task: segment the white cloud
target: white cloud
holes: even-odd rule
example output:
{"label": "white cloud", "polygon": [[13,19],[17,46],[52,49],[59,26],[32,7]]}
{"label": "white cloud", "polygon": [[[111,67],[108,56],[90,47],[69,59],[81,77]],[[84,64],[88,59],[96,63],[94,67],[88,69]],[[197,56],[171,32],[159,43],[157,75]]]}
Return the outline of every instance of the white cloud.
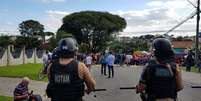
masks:
{"label": "white cloud", "polygon": [[[168,30],[179,23],[181,21],[187,17],[195,8],[193,8],[193,6],[186,1],[182,0],[149,0],[151,1],[146,4],[147,5],[146,9],[140,10],[122,11],[110,12],[112,13],[120,15],[120,16],[125,18],[127,22],[127,26],[124,32],[145,32],[163,30]],[[69,13],[71,12],[50,10],[45,13],[47,13],[47,17],[42,22],[45,26],[46,30],[56,32],[59,27],[61,26],[62,22],[62,18],[66,15],[71,14]],[[188,21],[178,28],[176,29],[181,30],[190,30],[195,29],[195,18],[193,19]]]}
{"label": "white cloud", "polygon": [[61,11],[56,11],[50,10],[45,13],[47,13],[51,15],[66,15],[71,14],[69,12]]}
{"label": "white cloud", "polygon": [[147,5],[151,7],[155,6],[154,7],[160,6],[159,7],[163,5],[163,2],[161,1],[153,1],[146,4]]}
{"label": "white cloud", "polygon": [[46,31],[49,31],[56,32],[58,29],[62,24],[62,18],[67,15],[71,13],[63,11],[56,11],[50,10],[46,12],[47,15],[45,19],[42,19],[41,23],[45,26]]}
{"label": "white cloud", "polygon": [[[123,31],[126,32],[146,32],[153,31],[168,30],[175,26],[176,25],[184,19],[191,14],[191,12],[195,10],[192,5],[185,0],[152,0],[146,4],[147,8],[143,10],[134,11],[136,10],[130,11],[119,11],[114,13],[117,14],[118,14],[126,19],[127,23],[127,28]],[[195,28],[195,18],[193,19],[188,21],[178,28],[176,29],[181,30],[194,30]],[[195,2],[191,0],[194,4]]]}

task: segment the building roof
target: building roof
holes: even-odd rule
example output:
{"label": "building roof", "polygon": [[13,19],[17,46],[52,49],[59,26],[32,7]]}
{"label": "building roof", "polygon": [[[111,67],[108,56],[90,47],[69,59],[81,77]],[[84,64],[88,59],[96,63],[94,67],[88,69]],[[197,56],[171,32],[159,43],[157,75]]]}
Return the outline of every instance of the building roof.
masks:
{"label": "building roof", "polygon": [[191,40],[184,40],[180,41],[172,41],[172,44],[174,48],[191,48],[193,44],[193,41]]}

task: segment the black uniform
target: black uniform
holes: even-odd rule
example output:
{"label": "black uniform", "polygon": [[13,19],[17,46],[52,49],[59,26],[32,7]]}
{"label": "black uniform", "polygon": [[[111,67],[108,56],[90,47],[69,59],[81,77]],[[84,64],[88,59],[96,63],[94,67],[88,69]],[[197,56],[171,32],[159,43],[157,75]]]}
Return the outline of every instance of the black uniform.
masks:
{"label": "black uniform", "polygon": [[155,101],[155,99],[168,98],[176,99],[177,96],[176,85],[175,72],[176,74],[176,64],[174,63],[170,63],[171,66],[171,70],[168,69],[165,65],[159,64],[151,64],[147,66],[144,70],[142,76],[141,74],[141,78],[140,82],[146,85],[146,90],[145,90],[148,96],[147,100],[145,101]]}
{"label": "black uniform", "polygon": [[[54,61],[50,69],[50,80],[48,86],[51,98],[52,101],[82,101],[82,96],[84,96],[84,80],[83,80],[79,77],[78,66],[78,62],[75,60],[71,61],[69,64],[65,65],[59,64],[59,60],[55,60],[57,61]],[[48,91],[47,92],[48,94]]]}

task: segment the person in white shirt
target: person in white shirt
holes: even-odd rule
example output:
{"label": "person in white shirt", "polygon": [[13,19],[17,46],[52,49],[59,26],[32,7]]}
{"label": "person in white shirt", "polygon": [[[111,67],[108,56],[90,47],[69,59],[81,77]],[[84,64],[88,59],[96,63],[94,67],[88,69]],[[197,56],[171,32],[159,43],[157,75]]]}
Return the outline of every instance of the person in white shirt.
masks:
{"label": "person in white shirt", "polygon": [[127,66],[130,65],[132,57],[132,55],[128,55],[130,54],[126,55],[126,62]]}
{"label": "person in white shirt", "polygon": [[47,50],[45,55],[44,53],[42,57],[43,65],[43,69],[42,73],[46,73],[46,70],[48,66],[49,62],[49,55],[50,55],[48,51]]}
{"label": "person in white shirt", "polygon": [[88,67],[89,71],[91,71],[92,59],[91,54],[88,54],[85,60],[86,66]]}

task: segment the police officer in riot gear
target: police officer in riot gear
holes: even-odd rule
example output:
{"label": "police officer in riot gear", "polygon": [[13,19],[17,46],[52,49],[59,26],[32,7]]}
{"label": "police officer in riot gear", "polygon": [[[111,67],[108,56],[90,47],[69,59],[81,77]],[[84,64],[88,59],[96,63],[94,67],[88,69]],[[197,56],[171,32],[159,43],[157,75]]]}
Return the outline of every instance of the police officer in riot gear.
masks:
{"label": "police officer in riot gear", "polygon": [[175,63],[174,58],[175,55],[171,45],[170,41],[164,38],[158,38],[153,41],[154,54],[155,58],[154,61],[156,61],[151,63],[153,64],[148,64],[144,69],[141,75],[141,77],[139,83],[136,87],[136,92],[139,93],[145,92],[147,96],[145,101],[176,101],[177,96],[177,92],[184,88],[183,87],[181,75],[181,68]]}
{"label": "police officer in riot gear", "polygon": [[[53,61],[52,64],[49,65],[48,69],[48,73],[49,83],[46,90],[48,97],[51,97],[51,101],[82,101],[82,96],[84,96],[84,92],[86,91],[88,94],[95,89],[95,81],[91,75],[87,67],[86,67],[84,63],[79,62],[74,58],[78,49],[78,46],[76,40],[72,38],[64,38],[59,41],[59,44],[57,48],[58,49],[57,52],[59,58]],[[86,84],[87,90],[85,90],[85,86],[84,84]]]}

